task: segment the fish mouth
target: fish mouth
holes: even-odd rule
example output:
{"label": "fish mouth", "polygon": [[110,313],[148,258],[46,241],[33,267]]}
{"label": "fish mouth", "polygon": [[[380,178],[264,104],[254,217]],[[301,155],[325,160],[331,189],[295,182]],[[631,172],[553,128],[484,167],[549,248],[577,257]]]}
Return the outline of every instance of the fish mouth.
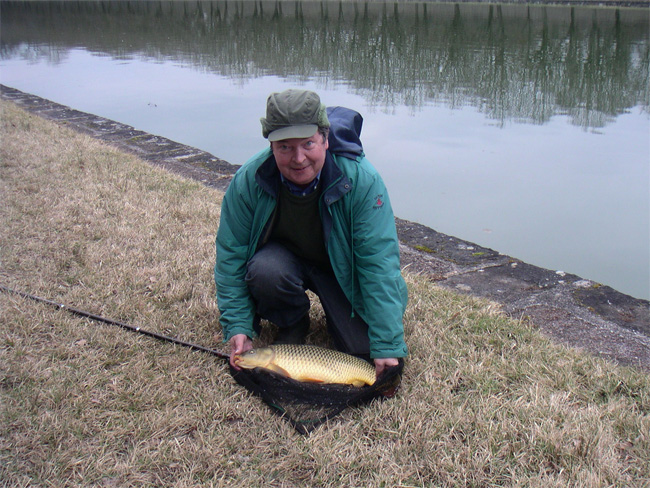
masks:
{"label": "fish mouth", "polygon": [[233,356],[233,363],[238,366],[242,359],[240,355],[237,355]]}

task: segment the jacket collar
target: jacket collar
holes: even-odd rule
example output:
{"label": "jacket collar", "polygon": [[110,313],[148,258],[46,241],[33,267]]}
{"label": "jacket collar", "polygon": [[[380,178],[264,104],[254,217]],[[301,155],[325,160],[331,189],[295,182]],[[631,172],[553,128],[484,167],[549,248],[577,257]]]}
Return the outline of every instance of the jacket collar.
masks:
{"label": "jacket collar", "polygon": [[328,207],[333,203],[341,198],[352,189],[352,185],[348,177],[344,174],[336,163],[331,152],[327,150],[325,164],[321,173],[321,179],[323,186],[323,200]]}
{"label": "jacket collar", "polygon": [[[331,152],[327,150],[325,163],[321,172],[320,180],[323,190],[323,198],[325,203],[329,206],[351,190],[352,186],[350,181],[343,173],[336,163]],[[262,163],[256,172],[255,179],[258,185],[265,191],[275,198],[277,198],[281,182],[281,176],[272,152],[269,157]]]}
{"label": "jacket collar", "polygon": [[255,179],[258,185],[265,191],[275,198],[278,196],[281,182],[280,173],[273,155],[269,149],[270,155],[260,166],[255,173]]}

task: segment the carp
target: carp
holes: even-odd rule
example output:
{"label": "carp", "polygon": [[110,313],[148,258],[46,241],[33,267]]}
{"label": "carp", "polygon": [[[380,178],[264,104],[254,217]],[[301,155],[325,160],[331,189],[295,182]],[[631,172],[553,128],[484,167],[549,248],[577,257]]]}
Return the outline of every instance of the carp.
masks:
{"label": "carp", "polygon": [[347,384],[356,386],[373,385],[376,378],[375,367],[366,361],[348,354],[318,346],[308,345],[282,344],[252,349],[244,353],[234,356],[233,361],[238,367],[246,369],[261,368],[272,371],[281,375],[301,382],[332,383]]}

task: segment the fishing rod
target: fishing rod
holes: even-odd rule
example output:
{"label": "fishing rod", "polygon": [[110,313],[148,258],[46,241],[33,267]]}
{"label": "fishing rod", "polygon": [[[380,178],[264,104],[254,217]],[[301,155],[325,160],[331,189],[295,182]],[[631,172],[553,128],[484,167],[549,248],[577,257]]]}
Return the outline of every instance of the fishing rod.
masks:
{"label": "fishing rod", "polygon": [[[250,392],[260,397],[277,414],[284,418],[301,434],[307,434],[322,424],[338,415],[347,407],[369,403],[377,398],[383,399],[394,396],[400,382],[404,362],[400,359],[400,365],[391,368],[373,385],[362,388],[357,388],[350,386],[303,382],[266,371],[262,368],[234,370],[231,366],[230,371],[234,380]],[[0,291],[13,294],[63,310],[75,315],[118,327],[163,341],[169,342],[195,350],[208,353],[228,361],[229,355],[222,352],[142,329],[116,320],[110,319],[27,293],[14,290],[0,284]]]}
{"label": "fishing rod", "polygon": [[118,321],[100,316],[40,297],[34,295],[19,291],[0,285],[0,290],[8,293],[17,295],[21,297],[49,305],[68,312],[75,315],[91,319],[91,320],[120,327],[124,329],[163,341],[172,343],[195,350],[208,353],[224,359],[229,358],[229,355],[216,350],[199,345],[183,341],[177,338],[167,336]]}

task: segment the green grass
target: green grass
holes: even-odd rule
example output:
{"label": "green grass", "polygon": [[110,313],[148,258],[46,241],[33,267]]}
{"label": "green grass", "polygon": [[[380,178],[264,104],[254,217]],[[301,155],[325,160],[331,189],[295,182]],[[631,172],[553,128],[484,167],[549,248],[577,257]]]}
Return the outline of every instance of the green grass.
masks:
{"label": "green grass", "polygon": [[[222,360],[81,318],[14,295],[0,293],[0,484],[13,487],[82,486],[254,486],[325,486],[392,487],[407,486],[636,487],[650,484],[650,380],[645,374],[553,344],[528,324],[506,318],[495,304],[444,291],[417,275],[405,274],[411,295],[405,325],[410,352],[402,387],[396,398],[362,408],[352,408],[307,436],[301,436],[232,380]],[[214,245],[222,194],[156,168],[94,140],[28,114],[3,101],[0,158],[0,284],[168,335],[213,347],[222,347],[212,274]],[[323,325],[322,310],[314,310],[314,320]]]}

